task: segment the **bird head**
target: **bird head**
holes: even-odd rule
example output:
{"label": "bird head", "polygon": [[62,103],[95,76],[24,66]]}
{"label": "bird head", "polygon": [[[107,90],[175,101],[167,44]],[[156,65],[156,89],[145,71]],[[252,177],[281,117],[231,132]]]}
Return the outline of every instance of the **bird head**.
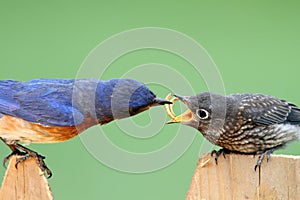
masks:
{"label": "bird head", "polygon": [[[171,102],[178,101],[178,100],[184,103],[188,108],[183,114],[176,116],[172,109],[172,105],[165,105],[167,112],[171,119],[167,124],[175,123],[179,123],[190,126],[204,133],[212,126],[218,126],[223,124],[225,118],[226,110],[226,106],[225,97],[210,93],[206,92],[193,96],[186,96],[174,95],[175,98],[172,99]],[[168,95],[167,99],[171,97]]]}
{"label": "bird head", "polygon": [[[98,106],[96,102],[96,105],[98,112],[98,118],[105,123],[114,119],[120,119],[135,115],[144,111],[154,106],[167,104],[171,104],[171,102],[167,100],[158,97],[148,88],[143,84],[137,81],[130,79],[111,79],[98,86],[97,92],[98,94]],[[102,116],[109,116],[109,120],[105,120]]]}

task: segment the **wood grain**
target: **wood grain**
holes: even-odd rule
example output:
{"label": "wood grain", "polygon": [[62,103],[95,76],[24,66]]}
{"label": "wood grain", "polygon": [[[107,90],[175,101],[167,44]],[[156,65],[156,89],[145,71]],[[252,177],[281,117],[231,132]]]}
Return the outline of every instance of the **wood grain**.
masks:
{"label": "wood grain", "polygon": [[211,200],[209,199],[225,200],[238,199],[260,200],[295,199],[300,199],[300,156],[294,156],[272,155],[268,163],[264,160],[261,167],[254,171],[254,167],[259,156],[232,154],[227,154],[225,159],[222,155],[218,160],[218,165],[216,165],[214,160],[209,154],[205,154],[200,158],[191,183],[189,191],[187,193],[186,200]]}
{"label": "wood grain", "polygon": [[30,158],[23,162],[18,164],[18,168],[15,167],[16,157],[12,157],[5,175],[0,192],[0,199],[11,200],[52,200],[53,198],[48,182],[44,174],[40,169],[37,164],[35,158]]}

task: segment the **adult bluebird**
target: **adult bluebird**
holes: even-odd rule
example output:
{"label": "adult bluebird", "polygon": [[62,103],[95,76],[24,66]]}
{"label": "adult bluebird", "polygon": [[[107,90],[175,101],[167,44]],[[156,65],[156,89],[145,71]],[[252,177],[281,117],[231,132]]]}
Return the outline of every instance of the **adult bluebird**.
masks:
{"label": "adult bluebird", "polygon": [[7,144],[12,151],[3,161],[4,166],[12,155],[21,155],[17,160],[16,165],[30,157],[36,158],[39,167],[51,177],[52,173],[44,162],[45,157],[19,144],[19,142],[30,143],[53,143],[65,141],[81,133],[90,127],[98,124],[102,125],[110,122],[116,119],[120,119],[132,116],[144,111],[153,106],[168,104],[172,102],[159,98],[143,84],[137,81],[129,79],[114,79],[103,81],[92,79],[64,80],[65,79],[38,79],[25,82],[21,82],[12,80],[0,80],[0,139]]}

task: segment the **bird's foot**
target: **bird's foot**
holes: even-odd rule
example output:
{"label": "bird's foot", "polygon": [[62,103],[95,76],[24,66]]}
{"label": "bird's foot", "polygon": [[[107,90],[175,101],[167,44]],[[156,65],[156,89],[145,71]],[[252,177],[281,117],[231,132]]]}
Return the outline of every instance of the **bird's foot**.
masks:
{"label": "bird's foot", "polygon": [[9,154],[9,155],[4,158],[2,164],[4,168],[7,168],[6,164],[10,159],[11,157],[15,155],[22,156],[26,155],[26,153],[24,152],[22,152],[17,149],[16,149]]}
{"label": "bird's foot", "polygon": [[47,166],[44,161],[45,157],[41,155],[34,151],[31,150],[26,152],[26,155],[24,155],[18,158],[16,161],[15,167],[17,168],[19,163],[23,162],[29,158],[35,158],[38,165],[42,172],[46,173],[48,179],[49,178],[52,176],[52,172],[51,171]]}
{"label": "bird's foot", "polygon": [[19,163],[20,163],[26,160],[31,157],[35,158],[40,169],[46,174],[47,178],[49,178],[52,176],[52,172],[51,171],[47,166],[44,161],[45,157],[32,150],[29,149],[19,144],[15,141],[14,143],[7,143],[2,139],[10,148],[12,151],[12,153],[11,153],[3,159],[3,165],[6,169],[6,163],[9,161],[12,156],[17,155],[21,157],[17,158],[15,166],[17,168]]}
{"label": "bird's foot", "polygon": [[263,159],[266,155],[267,156],[266,159],[267,157],[267,162],[269,161],[270,157],[270,155],[274,152],[275,148],[274,149],[270,149],[260,152],[257,153],[260,154],[260,155],[256,164],[254,168],[255,172],[258,166],[259,167],[260,167]]}
{"label": "bird's foot", "polygon": [[225,155],[230,153],[230,150],[223,148],[218,150],[214,150],[211,152],[211,156],[215,156],[214,157],[216,165],[218,164],[218,159],[221,154],[222,154],[225,159],[226,159],[226,156]]}

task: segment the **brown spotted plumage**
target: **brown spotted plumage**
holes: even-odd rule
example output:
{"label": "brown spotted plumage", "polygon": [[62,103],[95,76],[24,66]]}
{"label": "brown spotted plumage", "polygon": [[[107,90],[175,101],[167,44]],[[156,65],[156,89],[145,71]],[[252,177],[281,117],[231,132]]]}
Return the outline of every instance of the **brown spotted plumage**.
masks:
{"label": "brown spotted plumage", "polygon": [[193,96],[185,96],[173,95],[178,99],[185,103],[190,110],[182,115],[176,117],[171,115],[172,118],[171,123],[175,123],[179,122],[193,127],[199,130],[210,142],[223,148],[227,151],[250,154],[255,154],[260,153],[261,155],[256,167],[259,166],[264,155],[272,153],[275,149],[283,147],[288,143],[300,139],[300,110],[297,106],[286,101],[262,94],[232,94],[227,96],[223,96],[206,92]]}

